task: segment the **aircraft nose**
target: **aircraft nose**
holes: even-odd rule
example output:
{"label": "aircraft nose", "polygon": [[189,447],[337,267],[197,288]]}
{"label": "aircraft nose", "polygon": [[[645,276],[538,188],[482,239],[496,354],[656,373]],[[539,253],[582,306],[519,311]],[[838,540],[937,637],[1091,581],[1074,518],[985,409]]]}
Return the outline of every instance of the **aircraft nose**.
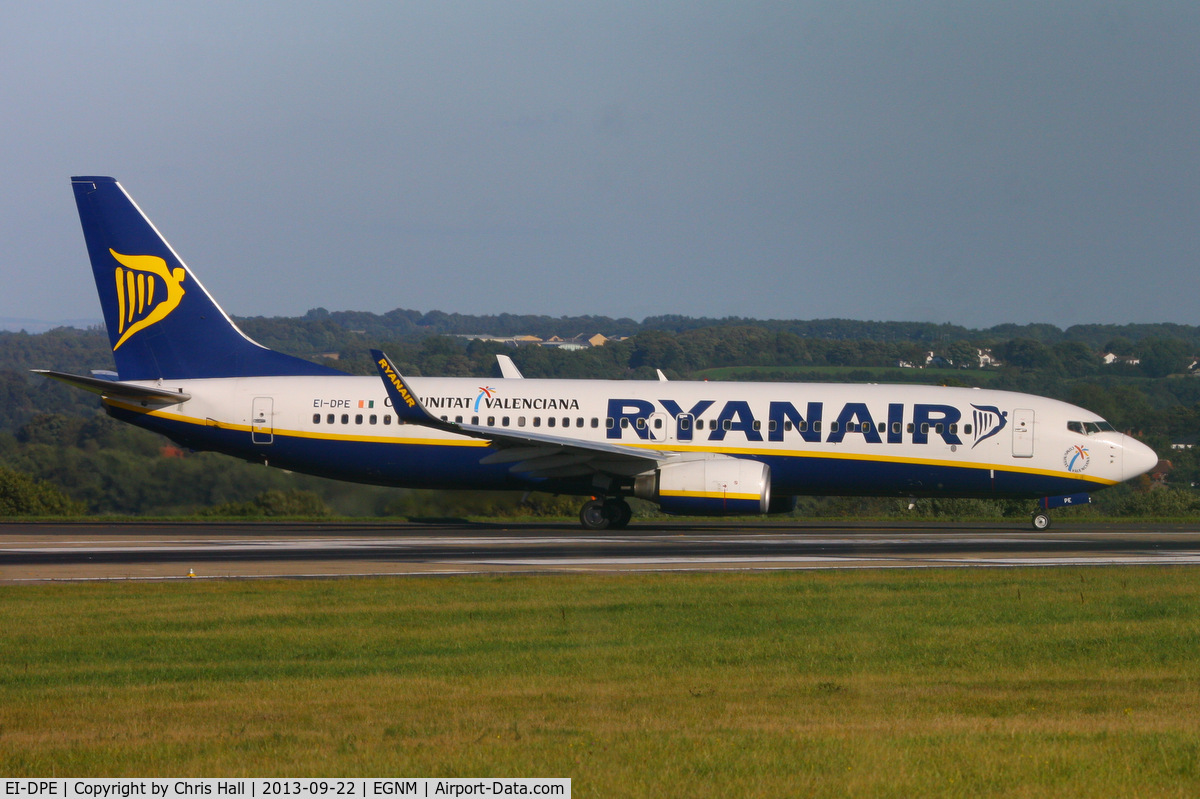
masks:
{"label": "aircraft nose", "polygon": [[1128,436],[1124,436],[1123,449],[1123,480],[1128,480],[1150,471],[1156,466],[1159,460],[1157,453],[1147,445]]}

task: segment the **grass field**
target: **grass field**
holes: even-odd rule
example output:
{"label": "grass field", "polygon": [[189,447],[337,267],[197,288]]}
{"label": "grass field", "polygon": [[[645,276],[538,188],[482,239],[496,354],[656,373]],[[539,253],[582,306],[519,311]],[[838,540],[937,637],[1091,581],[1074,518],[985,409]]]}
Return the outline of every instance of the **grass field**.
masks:
{"label": "grass field", "polygon": [[1200,794],[1200,571],[1186,568],[1092,568],[1021,570],[933,570],[743,574],[75,584],[0,588],[0,774],[7,776],[567,776],[577,796],[973,796],[1195,796]]}

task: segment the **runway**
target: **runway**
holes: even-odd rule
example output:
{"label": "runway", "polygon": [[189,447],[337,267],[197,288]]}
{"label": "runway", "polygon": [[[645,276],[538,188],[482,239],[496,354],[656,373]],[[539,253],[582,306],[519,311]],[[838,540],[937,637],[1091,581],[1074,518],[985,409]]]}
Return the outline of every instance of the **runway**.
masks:
{"label": "runway", "polygon": [[634,526],[622,531],[600,534],[565,525],[320,523],[247,524],[243,523],[14,523],[0,524],[0,582],[15,583],[73,580],[177,579],[439,575],[498,573],[727,571],[862,568],[992,567],[1125,564],[1200,565],[1200,526],[1082,526],[1036,532],[997,525],[927,524],[923,525],[669,524]]}

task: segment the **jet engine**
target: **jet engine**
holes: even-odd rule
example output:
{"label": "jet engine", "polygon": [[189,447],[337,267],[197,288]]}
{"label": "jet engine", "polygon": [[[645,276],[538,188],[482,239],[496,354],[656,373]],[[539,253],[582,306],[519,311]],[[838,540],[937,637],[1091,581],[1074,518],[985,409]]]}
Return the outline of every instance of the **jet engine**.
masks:
{"label": "jet engine", "polygon": [[765,514],[771,506],[770,487],[770,470],[767,465],[753,460],[722,457],[663,464],[654,473],[637,477],[633,493],[637,497],[657,503],[663,512],[671,514],[702,515]]}

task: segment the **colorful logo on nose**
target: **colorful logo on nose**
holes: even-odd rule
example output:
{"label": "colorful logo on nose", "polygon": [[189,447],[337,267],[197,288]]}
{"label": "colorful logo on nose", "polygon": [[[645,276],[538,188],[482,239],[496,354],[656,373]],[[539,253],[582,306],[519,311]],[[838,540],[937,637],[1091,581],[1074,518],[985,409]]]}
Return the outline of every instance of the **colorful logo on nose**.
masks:
{"label": "colorful logo on nose", "polygon": [[165,319],[179,304],[185,292],[182,286],[186,274],[184,269],[179,267],[169,270],[164,259],[149,255],[125,255],[110,249],[111,254],[121,265],[115,271],[116,292],[118,309],[118,340],[113,348],[115,353],[131,336]]}
{"label": "colorful logo on nose", "polygon": [[1078,473],[1084,471],[1090,463],[1090,455],[1087,447],[1080,445],[1074,445],[1065,452],[1064,457],[1064,464],[1069,472]]}

